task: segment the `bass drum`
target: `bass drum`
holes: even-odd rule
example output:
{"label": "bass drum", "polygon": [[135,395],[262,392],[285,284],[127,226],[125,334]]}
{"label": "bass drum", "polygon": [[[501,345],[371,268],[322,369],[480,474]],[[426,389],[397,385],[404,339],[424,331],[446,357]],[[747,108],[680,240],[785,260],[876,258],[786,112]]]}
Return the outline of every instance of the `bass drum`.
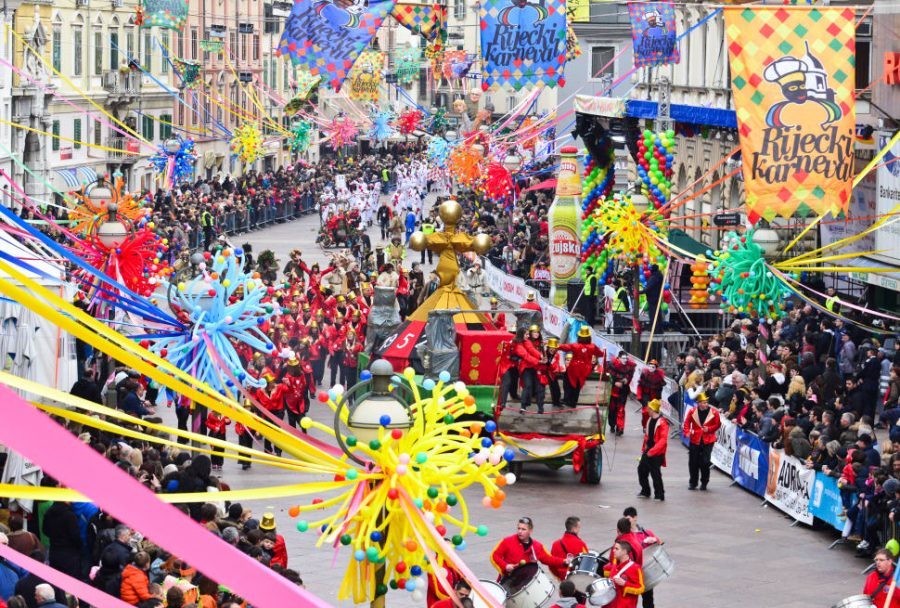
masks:
{"label": "bass drum", "polygon": [[528,563],[515,568],[509,575],[502,580],[501,584],[507,592],[508,596],[505,604],[506,608],[544,608],[551,605],[555,589],[553,582],[536,563]]}
{"label": "bass drum", "polygon": [[[506,590],[499,584],[493,581],[483,580],[479,580],[480,583],[497,603],[502,606],[506,600],[507,596]],[[484,600],[473,590],[470,596],[474,608],[489,608],[488,603]]]}
{"label": "bass drum", "polygon": [[643,554],[643,573],[645,589],[649,590],[655,588],[658,584],[672,576],[675,569],[675,563],[662,546],[657,544],[646,549]]}
{"label": "bass drum", "polygon": [[834,605],[832,608],[876,608],[869,595],[855,595],[849,597]]}
{"label": "bass drum", "polygon": [[573,560],[568,574],[565,579],[574,583],[577,590],[581,591],[586,593],[591,584],[597,579],[602,577],[603,567],[608,563],[607,559],[596,552],[588,552],[577,555]]}
{"label": "bass drum", "polygon": [[611,579],[605,578],[595,580],[587,589],[588,599],[588,604],[592,606],[605,606],[612,602],[616,596],[615,584]]}

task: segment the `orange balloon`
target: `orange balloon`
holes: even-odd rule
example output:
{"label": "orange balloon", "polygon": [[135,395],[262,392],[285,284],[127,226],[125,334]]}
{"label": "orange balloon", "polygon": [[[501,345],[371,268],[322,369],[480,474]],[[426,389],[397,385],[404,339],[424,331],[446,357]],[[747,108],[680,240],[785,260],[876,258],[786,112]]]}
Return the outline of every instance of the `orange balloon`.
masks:
{"label": "orange balloon", "polygon": [[497,490],[493,496],[501,501],[505,500],[506,496],[505,492],[501,490]]}
{"label": "orange balloon", "polygon": [[507,485],[507,481],[505,477],[501,475],[496,478],[495,481],[496,484],[501,487]]}
{"label": "orange balloon", "polygon": [[459,431],[461,436],[466,437],[470,437],[472,434],[469,430],[465,429],[462,429]]}
{"label": "orange balloon", "polygon": [[415,552],[418,548],[416,541],[412,540],[407,540],[405,543],[405,547],[407,551],[411,552]]}
{"label": "orange balloon", "polygon": [[432,504],[430,500],[426,499],[423,503],[423,508],[426,510],[431,510],[432,508]]}
{"label": "orange balloon", "polygon": [[502,505],[502,500],[500,500],[495,497],[495,498],[491,499],[491,506],[496,509],[499,509]]}
{"label": "orange balloon", "polygon": [[434,510],[439,513],[443,513],[447,512],[448,508],[448,507],[447,503],[443,501],[440,501],[435,505]]}
{"label": "orange balloon", "polygon": [[300,511],[299,507],[295,506],[291,506],[289,510],[289,516],[293,518],[295,518],[299,515]]}
{"label": "orange balloon", "polygon": [[474,405],[475,403],[475,397],[470,394],[463,399],[464,403],[468,406]]}

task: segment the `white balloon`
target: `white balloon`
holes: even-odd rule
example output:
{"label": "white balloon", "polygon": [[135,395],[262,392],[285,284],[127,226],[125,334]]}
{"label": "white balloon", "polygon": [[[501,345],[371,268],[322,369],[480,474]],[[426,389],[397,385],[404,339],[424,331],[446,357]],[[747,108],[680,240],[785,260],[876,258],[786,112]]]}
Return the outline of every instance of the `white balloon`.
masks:
{"label": "white balloon", "polygon": [[505,474],[505,478],[508,486],[509,484],[510,486],[515,484],[517,480],[517,478],[515,474],[510,472],[510,473]]}
{"label": "white balloon", "polygon": [[420,602],[424,600],[424,595],[421,590],[417,589],[413,591],[411,595],[413,600],[417,602]]}

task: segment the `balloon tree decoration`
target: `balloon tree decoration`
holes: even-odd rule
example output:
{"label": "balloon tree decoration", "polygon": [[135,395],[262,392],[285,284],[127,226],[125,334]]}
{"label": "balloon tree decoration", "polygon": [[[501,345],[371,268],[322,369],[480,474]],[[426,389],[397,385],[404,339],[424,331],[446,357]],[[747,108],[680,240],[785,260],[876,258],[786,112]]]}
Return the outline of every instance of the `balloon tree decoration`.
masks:
{"label": "balloon tree decoration", "polygon": [[[288,513],[297,519],[297,531],[318,533],[318,546],[347,547],[351,552],[348,566],[337,597],[352,597],[356,604],[387,593],[389,589],[411,591],[413,601],[422,602],[427,585],[426,574],[439,566],[433,556],[444,537],[456,552],[466,549],[466,534],[487,535],[488,526],[472,523],[463,490],[477,483],[484,489],[483,506],[500,509],[506,496],[504,487],[515,482],[513,473],[500,473],[508,461],[514,460],[515,451],[490,438],[496,430],[496,423],[460,419],[476,412],[475,400],[463,382],[449,383],[449,373],[442,372],[437,382],[426,378],[421,389],[415,384],[413,369],[406,369],[402,376],[393,375],[388,391],[396,397],[381,397],[387,404],[369,438],[344,435],[340,430],[305,417],[300,421],[303,429],[315,429],[336,438],[355,462],[348,462],[346,471],[334,480],[347,483],[339,495],[292,506]],[[353,420],[342,406],[348,396],[340,385],[318,395],[318,400],[330,406],[344,425]],[[401,399],[410,404],[404,413],[392,399]],[[387,577],[380,581],[376,573],[382,566]],[[365,382],[373,376],[366,370],[359,377]],[[318,515],[332,506],[337,509]]]}
{"label": "balloon tree decoration", "polygon": [[359,129],[350,117],[346,116],[338,115],[333,120],[327,131],[328,134],[326,139],[330,142],[332,149],[337,150],[354,142],[359,133]]}
{"label": "balloon tree decoration", "polygon": [[675,135],[673,130],[655,134],[649,130],[644,130],[642,138],[638,138],[637,172],[643,186],[642,190],[648,197],[654,209],[664,209],[664,216],[669,217],[669,211],[665,207],[669,201],[672,186],[674,139]]}
{"label": "balloon tree decoration", "polygon": [[[202,382],[218,390],[235,391],[234,379],[246,386],[262,386],[264,382],[246,374],[236,346],[245,345],[254,351],[272,353],[275,347],[263,331],[274,311],[272,300],[274,289],[263,284],[258,273],[248,274],[243,271],[243,250],[226,248],[214,253],[197,253],[192,256],[192,267],[179,271],[171,280],[164,282],[170,307],[182,325],[176,327],[164,328],[159,335],[149,334],[140,337],[142,345]],[[196,276],[184,276],[192,272]]]}
{"label": "balloon tree decoration", "polygon": [[239,127],[234,131],[230,146],[232,153],[240,159],[242,163],[251,164],[257,160],[262,154],[263,140],[263,136],[259,128],[252,124],[247,123]]}
{"label": "balloon tree decoration", "polygon": [[[80,190],[71,192],[76,204],[68,211],[70,232],[80,236],[86,236],[93,228],[96,223],[106,218],[109,203],[117,205],[117,217],[125,219],[135,225],[143,225],[152,213],[150,208],[142,206],[141,199],[136,198],[126,190],[123,176],[118,173],[113,176],[112,188],[108,189],[99,183],[94,186],[95,190],[88,192],[86,184]],[[102,188],[109,193],[108,197],[97,197],[98,188]]]}
{"label": "balloon tree decoration", "polygon": [[405,135],[409,135],[413,133],[421,127],[424,116],[420,110],[416,109],[408,109],[400,114],[397,120],[397,126],[401,134]]}
{"label": "balloon tree decoration", "polygon": [[390,137],[394,136],[397,132],[393,125],[395,118],[394,112],[379,110],[375,110],[371,116],[372,124],[367,134],[373,141],[380,142],[387,141]]}
{"label": "balloon tree decoration", "polygon": [[[708,273],[711,278],[708,289],[711,295],[716,294],[721,296],[720,309],[735,314],[744,314],[755,317],[776,319],[784,315],[783,301],[793,292],[781,278],[781,272],[766,261],[763,249],[754,241],[753,236],[755,231],[751,229],[741,235],[731,230],[726,236],[723,248],[713,253],[712,261],[708,264]],[[792,274],[794,279],[798,278],[796,274]]]}
{"label": "balloon tree decoration", "polygon": [[581,272],[584,280],[588,281],[590,277],[599,274],[598,280],[600,284],[605,284],[612,269],[609,263],[600,265],[598,257],[591,253],[605,249],[604,235],[597,232],[600,227],[593,220],[594,212],[598,210],[610,196],[615,179],[614,148],[610,145],[607,158],[594,159],[590,154],[585,155],[582,203],[582,233]]}
{"label": "balloon tree decoration", "polygon": [[484,194],[487,198],[496,203],[512,203],[513,196],[515,189],[515,184],[510,171],[501,162],[491,162],[487,165],[484,177],[480,184]]}
{"label": "balloon tree decoration", "polygon": [[167,189],[171,189],[190,180],[194,170],[194,164],[197,158],[194,148],[194,141],[189,138],[184,138],[179,134],[175,138],[164,141],[159,147],[156,154],[152,156],[149,160],[155,171],[163,176]]}
{"label": "balloon tree decoration", "polygon": [[436,136],[432,137],[426,150],[426,156],[429,162],[429,165],[445,169],[448,165],[449,158],[452,147],[443,137]]}
{"label": "balloon tree decoration", "polygon": [[312,123],[307,120],[298,120],[293,123],[291,131],[291,149],[292,153],[302,153],[306,151],[310,144],[312,129]]}
{"label": "balloon tree decoration", "polygon": [[448,166],[452,175],[460,186],[470,188],[474,188],[475,184],[480,180],[484,169],[484,160],[483,153],[472,145],[462,144],[453,148],[449,155],[449,161]]}
{"label": "balloon tree decoration", "polygon": [[709,300],[710,295],[709,290],[710,278],[708,274],[708,263],[704,255],[700,255],[695,262],[690,266],[692,273],[690,280],[691,285],[689,306],[692,308],[702,308]]}

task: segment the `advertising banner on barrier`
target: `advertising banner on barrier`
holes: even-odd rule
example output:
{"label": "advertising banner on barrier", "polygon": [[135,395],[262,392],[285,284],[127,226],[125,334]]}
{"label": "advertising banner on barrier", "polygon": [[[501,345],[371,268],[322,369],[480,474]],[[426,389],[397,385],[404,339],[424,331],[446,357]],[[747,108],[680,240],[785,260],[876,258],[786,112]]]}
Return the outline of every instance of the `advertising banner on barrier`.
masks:
{"label": "advertising banner on barrier", "polygon": [[836,529],[842,531],[845,521],[841,517],[843,506],[836,479],[820,472],[816,472],[814,480],[813,490],[809,506],[809,510],[812,515],[824,521]]}
{"label": "advertising banner on barrier", "polygon": [[737,426],[732,422],[723,417],[721,419],[721,425],[717,432],[717,440],[713,447],[711,458],[712,464],[720,470],[730,475],[732,471],[733,465],[735,458],[737,441],[736,437],[737,433]]}
{"label": "advertising banner on barrier", "polygon": [[731,471],[731,475],[739,485],[759,496],[765,496],[769,467],[769,446],[753,434],[738,430],[737,435],[737,451]]}
{"label": "advertising banner on barrier", "polygon": [[800,522],[809,525],[813,524],[813,517],[809,509],[812,488],[815,477],[815,471],[805,468],[804,463],[793,457],[787,455],[781,450],[769,449],[769,471],[765,497],[767,501]]}

